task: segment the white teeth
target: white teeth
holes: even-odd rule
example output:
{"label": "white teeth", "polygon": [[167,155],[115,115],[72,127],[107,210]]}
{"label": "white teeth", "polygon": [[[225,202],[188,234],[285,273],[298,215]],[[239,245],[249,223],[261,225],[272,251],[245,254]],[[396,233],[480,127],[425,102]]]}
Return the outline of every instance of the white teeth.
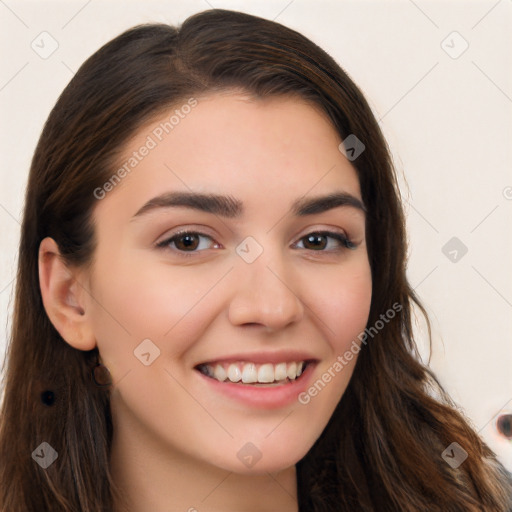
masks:
{"label": "white teeth", "polygon": [[257,364],[249,362],[225,363],[217,363],[214,365],[205,364],[201,365],[200,369],[202,373],[221,382],[229,381],[235,383],[241,382],[245,384],[263,383],[261,384],[279,383],[283,384],[296,379],[302,375],[306,362],[296,362],[272,364],[271,363]]}
{"label": "white teeth", "polygon": [[257,378],[258,382],[263,383],[269,383],[274,382],[274,365],[269,363],[261,365],[259,369],[257,374]]}
{"label": "white teeth", "polygon": [[242,373],[242,382],[245,383],[254,383],[258,381],[258,372],[257,372],[255,364],[251,363],[249,363],[244,365]]}
{"label": "white teeth", "polygon": [[215,367],[214,374],[214,378],[220,381],[225,381],[227,377],[227,373],[223,366],[219,364],[218,363]]}
{"label": "white teeth", "polygon": [[228,379],[232,382],[238,382],[241,380],[242,376],[241,372],[237,365],[234,364],[230,364],[228,368],[227,375]]}
{"label": "white teeth", "polygon": [[288,365],[287,374],[288,378],[292,380],[294,380],[297,376],[297,366],[295,362],[293,362]]}
{"label": "white teeth", "polygon": [[285,380],[287,377],[287,367],[286,363],[280,363],[276,365],[275,364],[274,373],[274,378],[276,381]]}

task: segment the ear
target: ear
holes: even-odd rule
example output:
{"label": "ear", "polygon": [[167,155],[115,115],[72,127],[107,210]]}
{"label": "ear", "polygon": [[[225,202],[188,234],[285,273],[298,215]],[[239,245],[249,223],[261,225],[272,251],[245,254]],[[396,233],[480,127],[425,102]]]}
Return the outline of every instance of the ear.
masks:
{"label": "ear", "polygon": [[47,237],[40,243],[38,260],[39,270],[39,282],[44,306],[49,319],[62,337],[68,344],[77,349],[87,351],[95,348],[96,342],[87,313],[87,293],[79,279],[80,275],[78,269],[72,269],[64,261],[61,255],[57,243],[51,238]]}

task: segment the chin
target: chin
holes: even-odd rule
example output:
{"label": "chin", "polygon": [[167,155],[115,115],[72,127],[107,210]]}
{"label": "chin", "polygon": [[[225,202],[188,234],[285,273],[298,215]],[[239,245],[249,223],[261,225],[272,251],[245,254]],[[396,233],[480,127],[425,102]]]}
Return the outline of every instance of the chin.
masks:
{"label": "chin", "polygon": [[217,467],[239,474],[252,475],[263,475],[282,471],[292,467],[304,457],[310,449],[312,444],[306,444],[302,442],[295,444],[288,443],[281,437],[273,442],[266,439],[259,444],[256,442],[236,443],[236,448],[235,457],[226,457],[224,452],[223,456],[214,457],[212,461]]}

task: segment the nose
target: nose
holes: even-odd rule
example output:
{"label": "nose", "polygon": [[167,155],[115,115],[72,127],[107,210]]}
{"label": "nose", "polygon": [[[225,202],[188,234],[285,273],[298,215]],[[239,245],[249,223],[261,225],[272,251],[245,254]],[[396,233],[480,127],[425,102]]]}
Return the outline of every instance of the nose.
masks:
{"label": "nose", "polygon": [[236,281],[232,298],[229,307],[229,319],[232,324],[238,326],[250,324],[262,325],[270,330],[279,330],[291,324],[299,322],[303,318],[304,312],[303,304],[293,287],[290,277],[290,269],[282,262],[276,262],[275,258],[270,262],[263,254],[257,260],[249,264],[239,260],[234,277]]}

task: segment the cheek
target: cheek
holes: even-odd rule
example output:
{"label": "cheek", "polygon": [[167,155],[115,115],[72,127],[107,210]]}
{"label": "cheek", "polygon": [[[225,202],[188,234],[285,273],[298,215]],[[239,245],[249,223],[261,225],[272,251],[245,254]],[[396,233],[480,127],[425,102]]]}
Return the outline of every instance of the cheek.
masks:
{"label": "cheek", "polygon": [[299,406],[309,418],[317,418],[316,427],[309,432],[311,445],[324,429],[343,395],[351,379],[361,349],[358,337],[366,329],[371,302],[372,284],[370,266],[364,261],[360,261],[343,269],[335,268],[316,277],[314,291],[309,295],[310,301],[308,305],[315,314],[318,330],[323,332],[325,356],[315,370],[315,374],[308,388],[298,398]]}
{"label": "cheek", "polygon": [[[227,270],[221,268],[202,270],[197,267],[174,267],[134,254],[126,254],[115,265],[113,257],[109,259],[98,257],[98,264],[95,268],[91,288],[93,299],[91,304],[94,329],[100,350],[103,356],[120,361],[125,358],[124,365],[133,363],[133,352],[143,340],[149,339],[163,352],[176,358],[188,349],[207,324],[213,312],[209,293]],[[187,336],[179,335],[185,328]]]}
{"label": "cheek", "polygon": [[314,280],[315,285],[310,294],[310,306],[315,312],[323,327],[319,325],[333,350],[338,354],[344,352],[347,346],[365,329],[370,309],[372,293],[372,283],[370,267],[366,260],[356,262],[343,268],[333,268],[331,271],[316,275]]}
{"label": "cheek", "polygon": [[372,290],[371,272],[367,260],[360,259],[342,268],[336,268],[315,277],[315,286],[310,295],[308,306],[314,311],[318,330],[322,332],[326,347],[327,356],[318,369],[320,374],[328,371],[339,358],[350,350],[349,360],[343,362],[343,371],[335,371],[337,377],[332,379],[334,383],[330,391],[338,400],[348,383],[359,352],[356,345],[360,344],[358,337],[366,328],[371,304]]}

